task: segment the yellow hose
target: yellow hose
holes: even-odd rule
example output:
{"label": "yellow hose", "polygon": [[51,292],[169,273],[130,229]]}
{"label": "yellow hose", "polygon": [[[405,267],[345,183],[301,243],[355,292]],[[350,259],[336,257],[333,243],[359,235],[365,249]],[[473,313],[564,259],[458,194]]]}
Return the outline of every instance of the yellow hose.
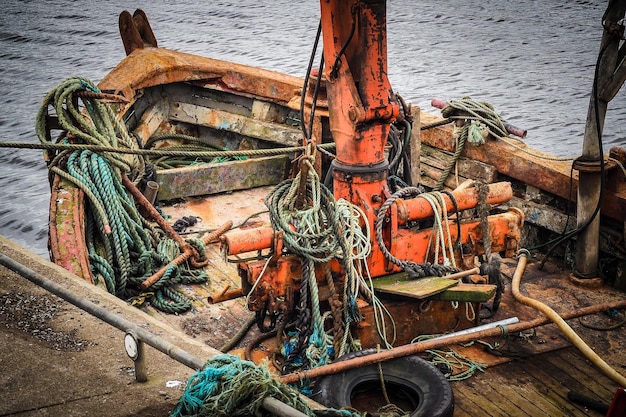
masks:
{"label": "yellow hose", "polygon": [[527,250],[521,250],[518,255],[519,259],[512,281],[512,292],[514,297],[517,301],[529,306],[543,313],[557,325],[576,348],[608,377],[622,387],[626,387],[626,377],[617,372],[593,351],[553,309],[546,305],[534,299],[525,296],[521,294],[519,289],[522,276],[524,272],[529,254]]}

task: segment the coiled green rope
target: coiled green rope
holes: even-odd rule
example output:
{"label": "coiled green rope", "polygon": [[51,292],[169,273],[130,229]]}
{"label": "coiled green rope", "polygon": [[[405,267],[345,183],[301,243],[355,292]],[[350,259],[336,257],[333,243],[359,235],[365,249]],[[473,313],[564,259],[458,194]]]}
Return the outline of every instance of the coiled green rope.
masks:
{"label": "coiled green rope", "polygon": [[328,409],[312,411],[295,390],[273,378],[266,365],[256,365],[252,362],[243,360],[236,356],[226,354],[216,356],[209,361],[204,368],[189,379],[185,390],[170,417],[193,417],[209,416],[213,417],[260,416],[271,415],[262,409],[263,400],[268,397],[272,397],[309,416],[360,417],[357,413],[347,410]]}
{"label": "coiled green rope", "polygon": [[[84,142],[83,146],[90,146],[114,150],[97,153],[89,149],[68,150],[62,149],[51,157],[49,169],[84,191],[88,201],[85,214],[85,236],[91,270],[97,284],[100,280],[109,292],[123,298],[141,295],[144,299],[148,298],[155,308],[171,313],[180,313],[191,309],[191,301],[171,288],[178,283],[207,282],[206,274],[177,266],[169,268],[163,278],[142,294],[139,289],[142,282],[173,260],[180,252],[178,247],[158,238],[161,232],[149,225],[140,215],[134,202],[121,183],[122,172],[135,180],[142,178],[145,166],[144,158],[136,153],[122,154],[114,151],[119,150],[139,151],[139,147],[135,140],[129,135],[124,124],[118,120],[110,106],[89,95],[81,96],[81,92],[98,92],[97,87],[88,80],[80,77],[72,77],[62,82],[45,97],[36,118],[36,132],[43,146],[52,144],[46,134],[46,123],[50,109],[54,111],[64,132],[60,140],[68,147],[70,139]],[[193,243],[203,255],[205,246],[201,241]]]}

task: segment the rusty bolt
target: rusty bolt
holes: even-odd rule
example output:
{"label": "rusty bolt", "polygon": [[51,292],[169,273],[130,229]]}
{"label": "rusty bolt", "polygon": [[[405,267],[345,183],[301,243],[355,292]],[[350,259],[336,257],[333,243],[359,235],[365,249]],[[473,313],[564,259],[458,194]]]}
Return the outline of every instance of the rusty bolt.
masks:
{"label": "rusty bolt", "polygon": [[348,115],[350,119],[352,122],[356,122],[357,118],[357,111],[354,107],[350,107],[348,113]]}

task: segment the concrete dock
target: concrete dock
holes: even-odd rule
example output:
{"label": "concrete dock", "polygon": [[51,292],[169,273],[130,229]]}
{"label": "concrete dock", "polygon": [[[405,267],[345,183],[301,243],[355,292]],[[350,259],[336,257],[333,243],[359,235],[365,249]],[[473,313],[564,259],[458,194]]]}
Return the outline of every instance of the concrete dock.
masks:
{"label": "concrete dock", "polygon": [[[52,294],[7,268],[0,265],[0,389],[3,394],[0,403],[0,416],[87,416],[91,415],[122,416],[167,416],[174,408],[188,379],[195,371],[149,346],[145,350],[148,380],[144,383],[136,382],[134,362],[127,355],[124,346],[124,332],[106,323]],[[201,342],[170,328],[104,291],[96,297],[92,286],[79,280],[60,267],[0,236],[0,253],[79,295],[134,323],[205,361],[219,352]]]}

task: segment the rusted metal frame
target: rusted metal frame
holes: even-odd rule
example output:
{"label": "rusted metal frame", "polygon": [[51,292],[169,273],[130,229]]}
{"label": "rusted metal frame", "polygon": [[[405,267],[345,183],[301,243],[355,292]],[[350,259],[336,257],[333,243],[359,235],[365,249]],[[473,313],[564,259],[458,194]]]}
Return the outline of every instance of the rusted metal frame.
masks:
{"label": "rusted metal frame", "polygon": [[[243,293],[248,295],[248,308],[253,311],[266,310],[270,313],[278,313],[294,309],[294,292],[300,290],[302,275],[302,265],[301,258],[295,255],[285,255],[279,257],[273,265],[265,260],[247,262],[239,265]],[[324,266],[319,263],[315,263],[314,272],[319,285],[319,300],[326,300],[331,296],[330,291],[326,285]]]}
{"label": "rusted metal frame", "polygon": [[[349,360],[336,362],[332,364],[281,376],[279,380],[284,383],[289,384],[304,380],[317,378],[322,376],[340,373],[348,370],[382,362],[393,359],[417,354],[428,350],[441,348],[456,344],[467,343],[478,340],[493,337],[502,337],[504,328],[499,327],[491,329],[470,332],[457,336],[404,345],[374,354]],[[626,300],[615,301],[582,308],[566,312],[560,314],[562,318],[566,320],[615,309],[619,310],[626,309]],[[541,317],[536,319],[517,323],[505,326],[508,334],[520,332],[551,323],[550,319],[546,317]]]}
{"label": "rusted metal frame", "polygon": [[[488,216],[489,232],[493,252],[505,252],[506,257],[514,255],[518,243],[521,237],[521,226],[523,222],[523,215],[519,210],[513,209],[503,213]],[[428,244],[432,232],[430,229],[415,232],[407,229],[400,229],[394,238],[396,246],[393,255],[399,259],[408,260],[418,263],[429,261],[439,262],[441,260],[430,260],[426,259]],[[462,244],[476,243],[472,253],[477,254],[485,253],[482,244],[484,238],[480,220],[461,222]],[[384,270],[376,266],[371,266],[370,271],[373,277],[385,275],[391,272],[397,272],[401,271],[400,267],[394,265],[393,270]],[[457,238],[457,228],[450,228],[450,237],[454,242]]]}
{"label": "rusted metal frame", "polygon": [[[267,265],[263,260],[244,263],[239,266],[244,272],[248,287],[256,282],[263,271],[262,282],[257,284],[256,289],[263,295],[265,290],[271,292],[273,299],[285,296],[288,287],[295,288],[299,285],[301,270],[300,259],[294,255],[280,256],[276,265]],[[515,210],[505,213],[489,216],[489,226],[493,251],[506,251],[509,257],[517,248],[517,243],[520,238],[520,227],[523,215]],[[396,254],[402,259],[406,259],[421,263],[425,261],[427,243],[430,237],[431,231],[425,230],[416,232],[400,230],[396,237]],[[481,242],[482,238],[481,222],[477,220],[462,223],[462,236],[472,236],[471,241]],[[391,272],[402,272],[401,268],[395,265],[389,268],[379,262],[375,263],[370,262],[370,272],[373,278],[389,274]],[[316,273],[318,282],[324,283],[324,276],[321,267]],[[334,272],[343,273],[338,263],[330,263]],[[482,249],[478,244],[474,249],[475,253],[483,253]],[[452,239],[456,239],[456,231],[451,231]]]}
{"label": "rusted metal frame", "polygon": [[[145,290],[159,280],[172,265],[180,265],[191,257],[198,255],[197,251],[189,244],[183,251],[183,253],[176,258],[150,277],[141,283],[141,288]],[[205,245],[214,241],[231,228],[234,223],[230,220],[229,220],[214,231],[205,236],[202,240]],[[207,260],[203,261],[191,259],[193,267],[201,267],[206,265],[208,261]]]}
{"label": "rusted metal frame", "polygon": [[[222,248],[229,256],[271,248],[274,240],[274,229],[268,226],[253,229],[232,231],[222,237]],[[392,214],[398,206],[398,222],[390,221],[391,224],[404,224],[409,221],[422,219],[430,217],[434,214],[431,206],[426,200],[417,198],[403,200],[399,198],[391,208]],[[511,183],[503,182],[489,185],[489,193],[487,199],[487,204],[498,204],[508,201],[512,195]],[[453,192],[460,211],[475,207],[478,200],[478,195],[476,190],[472,188]],[[454,206],[449,196],[444,195],[447,211],[453,210]],[[398,233],[398,229],[396,225],[393,231],[394,235]]]}

